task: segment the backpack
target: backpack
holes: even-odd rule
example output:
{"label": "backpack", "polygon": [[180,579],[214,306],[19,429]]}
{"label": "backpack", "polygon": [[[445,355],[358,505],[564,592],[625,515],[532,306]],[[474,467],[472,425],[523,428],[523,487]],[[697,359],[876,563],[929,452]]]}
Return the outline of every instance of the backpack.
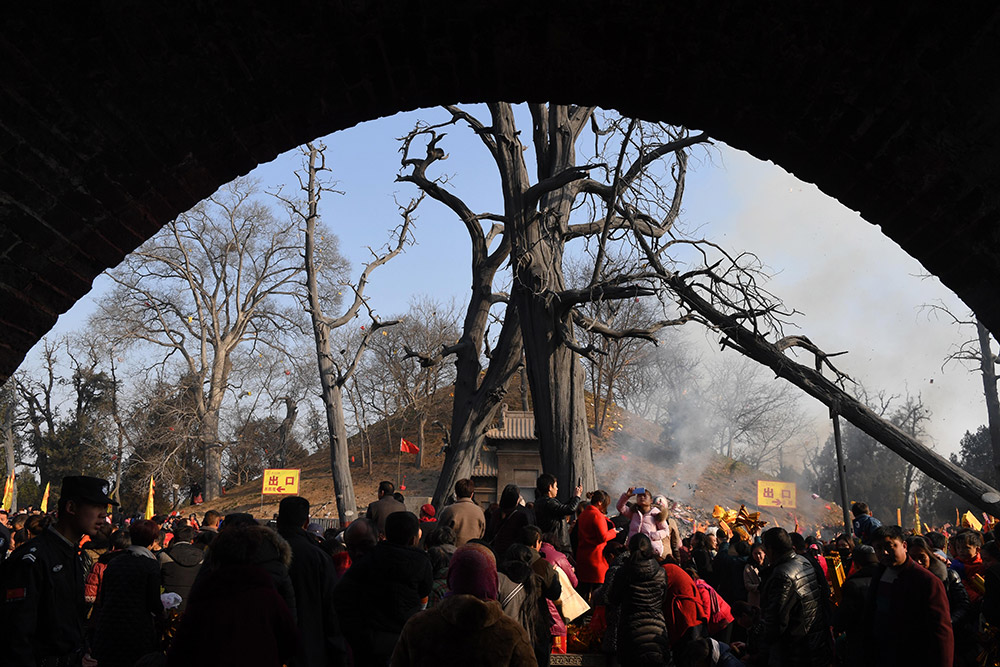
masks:
{"label": "backpack", "polygon": [[699,592],[703,607],[706,592],[709,601],[708,608],[704,608],[704,613],[708,620],[707,625],[709,634],[714,634],[723,629],[733,621],[730,605],[724,600],[718,594],[708,583],[701,579],[699,579],[694,582]]}

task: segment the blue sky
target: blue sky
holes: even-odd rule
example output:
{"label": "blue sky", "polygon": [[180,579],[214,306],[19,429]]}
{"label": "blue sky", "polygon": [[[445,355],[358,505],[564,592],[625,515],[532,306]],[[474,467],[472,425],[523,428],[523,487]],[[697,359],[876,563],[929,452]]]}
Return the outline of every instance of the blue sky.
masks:
{"label": "blue sky", "polygon": [[[683,220],[733,251],[753,250],[775,274],[768,288],[804,315],[796,318],[802,332],[827,351],[849,350],[838,365],[874,391],[920,394],[934,415],[928,431],[939,452],[953,451],[964,430],[974,429],[986,420],[979,377],[956,364],[941,370],[943,359],[953,345],[974,334],[920,312],[921,304],[942,301],[963,315],[968,309],[935,279],[922,278],[923,269],[875,227],[810,184],[803,183],[780,168],[718,143],[709,155],[693,161],[685,197]],[[323,217],[340,238],[341,251],[358,264],[367,257],[366,245],[381,246],[398,220],[395,196],[404,203],[416,192],[412,186],[393,182],[399,167],[398,141],[418,118],[442,119],[442,111],[425,110],[373,121],[325,138],[336,187],[345,195],[326,195]],[[414,246],[374,274],[369,293],[379,315],[404,311],[413,295],[426,294],[443,301],[455,297],[461,304],[470,286],[468,237],[449,211],[428,199],[419,210]],[[499,210],[497,178],[483,146],[462,126],[455,126],[441,145],[450,154],[441,169],[452,176],[451,184],[475,210]],[[298,151],[289,152],[253,172],[266,187],[297,186],[292,173],[301,163]],[[93,297],[106,287],[106,279],[98,278],[94,291],[61,318],[51,335],[57,336],[82,327],[93,308]],[[808,397],[803,401],[812,419],[812,438],[823,439],[828,431],[825,408]],[[714,337],[696,329],[687,334],[708,355],[720,355]]]}

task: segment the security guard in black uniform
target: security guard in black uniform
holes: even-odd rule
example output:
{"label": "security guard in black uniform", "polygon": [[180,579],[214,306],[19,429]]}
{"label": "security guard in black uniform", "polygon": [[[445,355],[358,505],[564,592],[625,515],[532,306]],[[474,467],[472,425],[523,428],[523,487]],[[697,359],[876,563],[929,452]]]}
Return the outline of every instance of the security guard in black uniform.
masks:
{"label": "security guard in black uniform", "polygon": [[109,485],[105,480],[83,476],[70,476],[63,479],[56,522],[40,535],[15,550],[3,565],[2,578],[3,603],[0,609],[0,626],[3,630],[5,648],[0,649],[0,667],[76,667],[97,664],[86,654],[84,584],[86,575],[78,546],[83,535],[94,536],[106,519],[108,506],[116,503],[108,495]]}

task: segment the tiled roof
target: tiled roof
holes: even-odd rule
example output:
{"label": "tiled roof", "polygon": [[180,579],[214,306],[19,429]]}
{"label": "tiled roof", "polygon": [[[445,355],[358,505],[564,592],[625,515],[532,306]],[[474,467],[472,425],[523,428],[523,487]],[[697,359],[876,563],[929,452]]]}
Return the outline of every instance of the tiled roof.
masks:
{"label": "tiled roof", "polygon": [[535,420],[532,412],[508,411],[500,428],[489,429],[486,433],[486,438],[494,440],[532,440],[536,438],[535,431]]}
{"label": "tiled roof", "polygon": [[475,467],[472,474],[473,477],[498,477],[498,467],[497,454],[495,450],[483,448],[481,451]]}

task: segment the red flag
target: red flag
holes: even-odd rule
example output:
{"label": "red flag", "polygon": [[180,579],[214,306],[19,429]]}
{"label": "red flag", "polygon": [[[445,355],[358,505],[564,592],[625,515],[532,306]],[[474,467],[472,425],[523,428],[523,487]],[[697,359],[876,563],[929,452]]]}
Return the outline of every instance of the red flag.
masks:
{"label": "red flag", "polygon": [[419,452],[419,448],[413,443],[405,439],[406,438],[401,438],[400,443],[400,452],[407,453],[415,453]]}

